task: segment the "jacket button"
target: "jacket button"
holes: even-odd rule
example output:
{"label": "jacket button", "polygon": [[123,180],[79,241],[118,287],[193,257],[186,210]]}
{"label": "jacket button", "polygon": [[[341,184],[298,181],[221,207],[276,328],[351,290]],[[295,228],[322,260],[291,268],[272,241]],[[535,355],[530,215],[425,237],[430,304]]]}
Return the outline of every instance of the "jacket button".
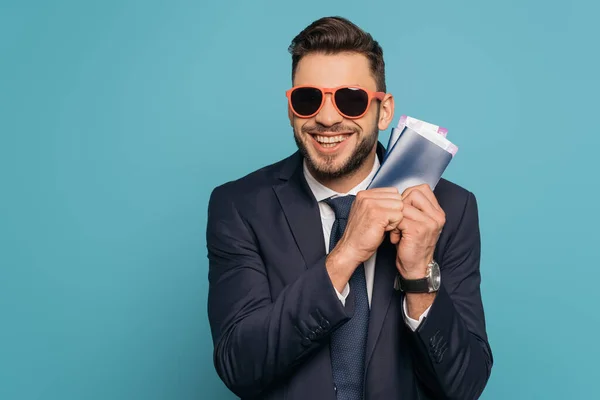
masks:
{"label": "jacket button", "polygon": [[330,324],[328,320],[324,319],[323,318],[320,322],[320,325],[323,330],[326,330],[330,328]]}
{"label": "jacket button", "polygon": [[307,337],[303,337],[301,343],[303,346],[307,347],[311,345],[311,340]]}
{"label": "jacket button", "polygon": [[311,341],[316,339],[316,333],[312,331],[310,333],[309,331],[308,337]]}

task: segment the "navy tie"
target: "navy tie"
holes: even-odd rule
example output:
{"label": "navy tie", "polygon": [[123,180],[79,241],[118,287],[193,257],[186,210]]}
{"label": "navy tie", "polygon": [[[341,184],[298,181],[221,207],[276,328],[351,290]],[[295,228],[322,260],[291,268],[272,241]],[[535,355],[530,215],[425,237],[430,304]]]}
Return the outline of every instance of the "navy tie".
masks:
{"label": "navy tie", "polygon": [[[336,389],[337,399],[342,400],[357,400],[362,399],[365,362],[365,354],[370,310],[368,301],[364,265],[360,264],[351,277],[349,282],[350,290],[354,295],[355,301],[355,309],[353,317],[332,333],[330,345],[333,378]],[[324,201],[333,209],[336,217],[332,228],[329,247],[331,251],[342,236],[346,227],[349,213],[355,196],[350,195],[341,197],[329,198]]]}

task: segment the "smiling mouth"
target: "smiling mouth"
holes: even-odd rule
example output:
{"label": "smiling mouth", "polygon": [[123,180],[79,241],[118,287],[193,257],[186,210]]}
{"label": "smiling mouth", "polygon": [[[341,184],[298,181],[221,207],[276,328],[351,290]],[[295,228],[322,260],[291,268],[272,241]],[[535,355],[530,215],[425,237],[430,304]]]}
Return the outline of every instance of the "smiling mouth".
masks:
{"label": "smiling mouth", "polygon": [[342,134],[334,136],[313,135],[311,135],[314,140],[318,143],[324,148],[331,148],[335,147],[349,138],[353,133],[349,133],[347,134]]}

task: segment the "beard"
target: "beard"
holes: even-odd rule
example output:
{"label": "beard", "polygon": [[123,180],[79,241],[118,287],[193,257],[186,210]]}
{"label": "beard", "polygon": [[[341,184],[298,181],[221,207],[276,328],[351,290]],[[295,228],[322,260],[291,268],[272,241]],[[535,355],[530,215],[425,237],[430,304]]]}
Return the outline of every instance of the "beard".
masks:
{"label": "beard", "polygon": [[[375,123],[370,131],[358,142],[349,158],[340,165],[336,165],[336,156],[331,156],[319,157],[319,160],[315,160],[310,154],[305,143],[294,127],[294,138],[297,146],[306,161],[309,168],[314,175],[316,179],[325,181],[350,176],[356,172],[363,164],[370,154],[378,139],[378,135],[379,131]],[[306,137],[324,132],[347,132],[352,131],[357,136],[360,132],[357,128],[352,128],[340,125],[336,125],[329,127],[325,127],[321,125],[317,125],[313,127],[302,127],[302,135]]]}

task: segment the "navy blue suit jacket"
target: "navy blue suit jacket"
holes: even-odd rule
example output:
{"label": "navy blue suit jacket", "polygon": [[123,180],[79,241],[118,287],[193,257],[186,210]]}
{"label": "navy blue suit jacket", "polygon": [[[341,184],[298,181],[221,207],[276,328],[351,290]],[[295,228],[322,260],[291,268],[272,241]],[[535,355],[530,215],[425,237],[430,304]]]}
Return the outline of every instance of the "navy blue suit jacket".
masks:
{"label": "navy blue suit jacket", "polygon": [[[297,152],[288,158],[218,187],[211,193],[208,210],[207,243],[209,266],[208,314],[214,346],[214,362],[217,373],[230,390],[243,399],[335,400],[328,342],[330,333],[353,316],[354,298],[351,290],[344,307],[339,300],[325,268],[326,253],[318,205],[304,178],[302,170],[302,156]],[[386,239],[377,252],[367,348],[365,382],[365,399],[475,399],[479,397],[490,376],[493,360],[487,337],[480,288],[480,237],[476,199],[472,193],[442,178],[434,192],[446,215],[446,223],[436,247],[435,257],[441,268],[442,284],[427,317],[414,333],[404,322],[402,307],[403,293],[395,290],[395,247]],[[385,149],[378,143],[378,157],[382,158]]]}

